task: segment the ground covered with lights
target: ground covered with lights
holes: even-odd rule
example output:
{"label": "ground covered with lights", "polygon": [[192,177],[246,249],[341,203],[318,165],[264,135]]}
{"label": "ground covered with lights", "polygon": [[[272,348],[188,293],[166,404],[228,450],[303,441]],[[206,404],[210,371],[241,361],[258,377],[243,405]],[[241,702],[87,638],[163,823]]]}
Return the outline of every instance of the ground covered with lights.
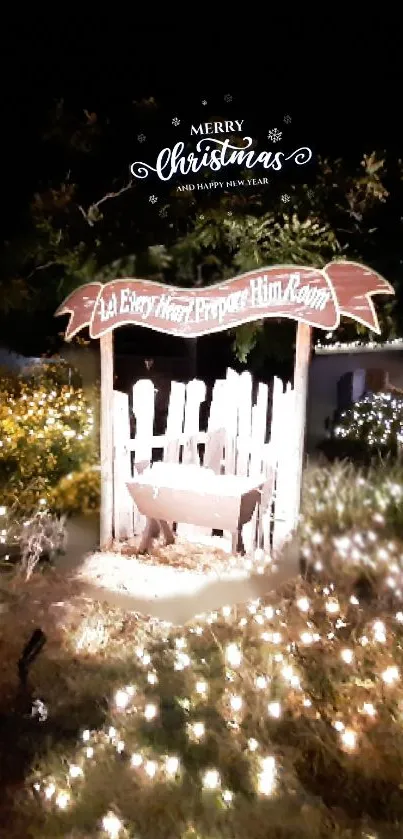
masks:
{"label": "ground covered with lights", "polygon": [[[389,839],[403,835],[403,541],[403,466],[379,465],[367,474],[342,466],[310,469],[305,481],[302,541],[309,574],[274,596],[204,615],[180,628],[110,609],[84,599],[76,585],[51,574],[35,574],[29,582],[10,585],[16,603],[0,617],[2,720],[2,785],[8,793],[8,823],[3,822],[7,837],[145,839],[264,839]],[[19,706],[15,694],[15,665],[23,620],[28,633],[38,622],[48,634],[48,644],[31,671],[36,695],[42,702],[33,718]],[[53,605],[46,601],[53,586]]]}

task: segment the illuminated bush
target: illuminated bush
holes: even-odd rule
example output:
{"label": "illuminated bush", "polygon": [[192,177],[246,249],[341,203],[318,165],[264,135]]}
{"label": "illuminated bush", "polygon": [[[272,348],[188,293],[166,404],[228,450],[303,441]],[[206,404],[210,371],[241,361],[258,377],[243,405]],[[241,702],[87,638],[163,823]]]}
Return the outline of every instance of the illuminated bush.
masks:
{"label": "illuminated bush", "polygon": [[345,440],[356,443],[373,450],[395,450],[403,441],[403,399],[399,398],[387,393],[369,394],[346,410],[341,413],[339,420],[333,431],[334,437],[339,440]]}
{"label": "illuminated bush", "polygon": [[29,514],[40,506],[47,506],[54,488],[65,475],[95,463],[98,457],[94,424],[94,408],[88,402],[77,383],[69,381],[71,375],[67,368],[49,365],[43,370],[34,370],[27,378],[4,376],[0,379],[0,504],[12,510],[15,517],[19,518],[21,514]]}
{"label": "illuminated bush", "polygon": [[71,473],[61,479],[51,494],[50,501],[50,506],[56,513],[63,514],[82,514],[87,515],[99,510],[100,502],[100,472],[98,467],[89,466],[85,469]]}

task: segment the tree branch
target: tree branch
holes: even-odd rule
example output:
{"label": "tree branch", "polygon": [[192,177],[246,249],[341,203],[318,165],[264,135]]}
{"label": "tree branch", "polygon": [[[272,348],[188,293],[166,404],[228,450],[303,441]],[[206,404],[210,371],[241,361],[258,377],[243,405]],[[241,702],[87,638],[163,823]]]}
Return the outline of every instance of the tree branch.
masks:
{"label": "tree branch", "polygon": [[114,192],[109,192],[96,202],[92,203],[88,208],[86,212],[80,204],[78,207],[84,218],[90,226],[94,226],[94,211],[97,211],[101,204],[108,200],[119,197],[123,193],[127,191],[132,188],[134,182],[130,180],[130,183],[126,185],[119,190]]}

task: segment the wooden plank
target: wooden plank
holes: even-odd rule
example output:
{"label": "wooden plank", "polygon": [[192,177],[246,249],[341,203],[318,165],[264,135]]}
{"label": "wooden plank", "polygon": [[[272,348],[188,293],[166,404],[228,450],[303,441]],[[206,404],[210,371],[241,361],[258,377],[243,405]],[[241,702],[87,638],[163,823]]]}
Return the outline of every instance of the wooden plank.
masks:
{"label": "wooden plank", "polygon": [[200,465],[200,461],[195,440],[200,430],[200,407],[206,396],[206,386],[204,382],[194,379],[187,384],[186,391],[186,395],[184,425],[183,433],[187,439],[183,447],[182,462],[185,464],[191,463]]}
{"label": "wooden plank", "polygon": [[[258,387],[257,400],[256,405],[252,406],[251,417],[251,427],[250,456],[249,460],[248,473],[251,477],[261,475],[263,471],[263,459],[264,447],[267,429],[268,389],[267,384],[259,383]],[[256,548],[260,540],[260,519],[263,512],[262,501],[256,507],[250,522],[244,527],[242,535],[244,545],[246,553],[253,555]]]}
{"label": "wooden plank", "polygon": [[129,398],[127,394],[117,391],[113,391],[113,439],[114,459],[113,463],[114,477],[114,539],[127,539],[134,536],[134,505],[125,483],[131,478],[130,430],[129,403]]}
{"label": "wooden plank", "polygon": [[295,414],[294,391],[289,389],[281,395],[281,399],[278,404],[278,415],[281,420],[282,436],[278,438],[276,446],[276,478],[273,532],[273,550],[276,554],[281,550],[293,529],[293,517],[295,506],[295,446],[293,446],[293,427]]}
{"label": "wooden plank", "polygon": [[113,534],[113,370],[114,366],[113,351],[113,332],[111,331],[100,337],[101,390],[100,421],[101,500],[100,521],[100,545],[102,551],[111,548]]}
{"label": "wooden plank", "polygon": [[147,461],[152,459],[152,443],[155,408],[155,393],[154,386],[151,380],[142,379],[136,382],[133,388],[133,401],[132,405],[136,423],[135,443],[136,461]]}
{"label": "wooden plank", "polygon": [[255,474],[260,475],[262,471],[262,466],[267,430],[268,394],[268,388],[267,384],[259,383],[258,390],[257,401],[256,405],[252,407],[252,428],[251,435],[252,441],[249,469],[249,475],[252,476]]}
{"label": "wooden plank", "polygon": [[[186,391],[185,413],[184,420],[184,434],[186,441],[183,447],[182,458],[182,463],[200,465],[200,458],[198,452],[196,439],[200,429],[200,407],[206,396],[206,384],[198,379],[194,379],[187,384]],[[206,536],[211,535],[211,527],[208,532],[205,528],[196,527],[193,523],[179,523],[177,529],[177,533],[181,538],[185,538],[196,543],[198,536]]]}
{"label": "wooden plank", "polygon": [[[236,441],[238,430],[238,397],[239,377],[236,372],[229,368],[227,369],[225,399],[221,407],[222,415],[222,423],[226,430],[225,442],[224,465],[224,473],[227,475],[236,475]],[[225,540],[230,541],[232,552],[236,554],[238,542],[238,533],[226,531],[223,535]]]}
{"label": "wooden plank", "polygon": [[[164,435],[154,435],[150,438],[150,442],[152,450],[162,449],[167,453],[167,457],[164,456],[163,460],[166,462],[178,462],[178,460],[171,460],[171,458],[176,446],[178,451],[178,459],[180,447],[183,446],[188,439],[188,436],[182,433],[175,436],[171,436],[171,433],[166,432]],[[196,435],[191,435],[195,440],[197,444],[205,443],[207,441],[208,433],[206,432],[200,432]],[[136,438],[131,438],[129,445],[129,450],[135,453],[137,446]]]}
{"label": "wooden plank", "polygon": [[213,389],[207,428],[207,433],[205,437],[205,444],[203,466],[210,468],[217,474],[221,473],[224,463],[225,433],[224,417],[227,386],[226,380],[216,380]]}
{"label": "wooden plank", "polygon": [[238,431],[236,443],[236,474],[243,476],[248,475],[249,469],[249,457],[250,453],[248,444],[251,437],[252,425],[252,377],[250,373],[244,371],[239,378],[238,395]]}
{"label": "wooden plank", "polygon": [[290,521],[291,532],[297,528],[301,501],[302,481],[306,434],[306,420],[309,366],[310,362],[312,343],[312,327],[300,321],[297,327],[296,350],[294,374],[294,408],[295,412],[293,428],[295,436],[295,451],[294,456],[295,480],[294,507]]}
{"label": "wooden plank", "polygon": [[273,444],[270,442],[264,445],[263,454],[263,471],[267,480],[262,494],[259,525],[259,543],[262,547],[265,553],[271,554],[271,536],[273,508],[273,501],[276,469],[273,448]]}
{"label": "wooden plank", "polygon": [[184,440],[183,429],[186,389],[185,384],[172,381],[168,409],[167,422],[165,435],[158,438],[153,436],[152,443],[153,448],[164,448],[163,457],[164,462],[178,463],[180,456],[180,445]]}
{"label": "wooden plank", "polygon": [[[141,463],[145,461],[152,461],[152,443],[155,408],[155,393],[154,386],[151,380],[143,379],[137,381],[133,387],[132,407],[136,422],[135,445],[135,463]],[[135,514],[134,519],[134,531],[136,535],[144,531],[145,524],[145,520],[143,516],[139,514]]]}

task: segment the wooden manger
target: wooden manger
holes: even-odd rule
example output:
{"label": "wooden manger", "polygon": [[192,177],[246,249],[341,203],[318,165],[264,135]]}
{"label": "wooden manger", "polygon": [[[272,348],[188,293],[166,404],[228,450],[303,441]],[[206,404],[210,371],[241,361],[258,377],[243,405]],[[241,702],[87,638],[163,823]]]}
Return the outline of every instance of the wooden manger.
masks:
{"label": "wooden manger", "polygon": [[257,506],[260,502],[263,488],[267,481],[263,475],[258,479],[229,475],[215,474],[213,470],[197,466],[182,464],[156,463],[127,483],[130,494],[139,512],[146,517],[147,522],[140,544],[139,553],[145,553],[150,549],[153,538],[162,530],[166,544],[173,544],[174,538],[171,522],[185,523],[208,530],[228,531],[234,535],[232,547],[234,551],[245,553],[242,535],[243,527],[250,522]]}

